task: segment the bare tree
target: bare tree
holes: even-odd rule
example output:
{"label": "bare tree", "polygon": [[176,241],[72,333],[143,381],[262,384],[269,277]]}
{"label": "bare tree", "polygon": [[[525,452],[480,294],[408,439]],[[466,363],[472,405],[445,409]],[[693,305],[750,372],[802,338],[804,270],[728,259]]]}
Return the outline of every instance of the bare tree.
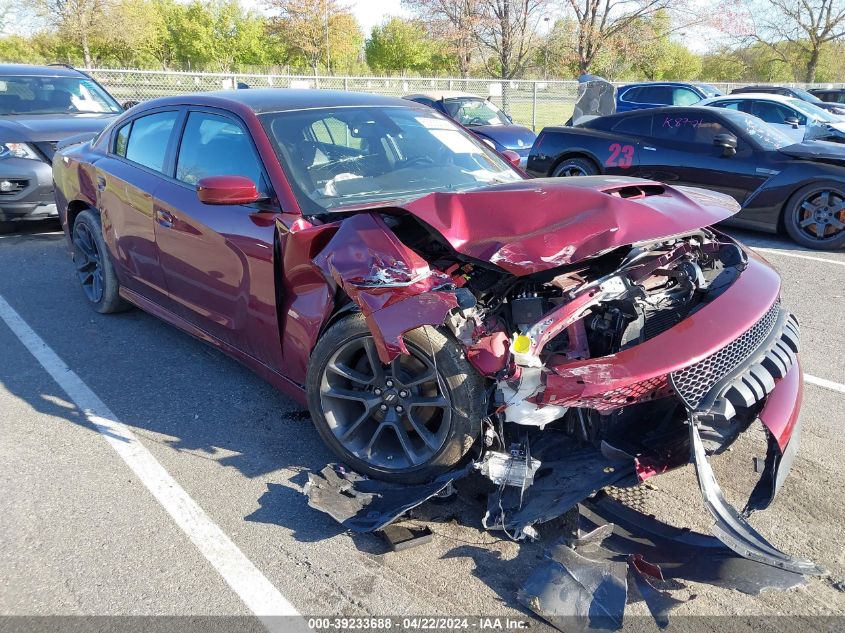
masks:
{"label": "bare tree", "polygon": [[678,3],[671,0],[566,0],[566,8],[575,22],[576,35],[574,43],[580,73],[586,73],[596,57],[608,43],[618,35],[628,30],[643,19],[652,17],[656,13]]}
{"label": "bare tree", "polygon": [[845,36],[845,0],[750,0],[746,3],[753,26],[749,37],[771,49],[780,60],[788,61],[788,47],[801,52],[806,59],[804,81],[810,83],[814,82],[821,53],[827,44]]}
{"label": "bare tree", "polygon": [[484,59],[487,72],[506,81],[520,76],[529,63],[537,33],[539,23],[550,0],[479,0],[481,15],[475,35],[476,39],[482,50],[491,54]]}
{"label": "bare tree", "polygon": [[402,4],[425,22],[431,35],[440,40],[450,44],[457,59],[459,71],[462,78],[466,78],[470,71],[473,54],[476,48],[475,32],[480,20],[480,0],[402,0]]}
{"label": "bare tree", "polygon": [[91,43],[92,36],[99,28],[98,22],[111,2],[111,0],[34,0],[36,12],[53,25],[65,36],[75,38],[82,49],[84,65],[88,67],[92,66]]}

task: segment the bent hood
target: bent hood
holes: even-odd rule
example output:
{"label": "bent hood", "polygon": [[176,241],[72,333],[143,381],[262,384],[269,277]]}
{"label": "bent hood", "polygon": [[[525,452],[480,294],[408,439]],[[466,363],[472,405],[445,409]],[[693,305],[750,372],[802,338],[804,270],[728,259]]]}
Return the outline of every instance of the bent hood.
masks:
{"label": "bent hood", "polygon": [[440,234],[456,252],[477,260],[489,262],[518,277],[581,261],[621,246],[682,234],[725,220],[739,211],[739,205],[729,196],[695,188],[671,187],[653,181],[624,177],[578,177],[528,180],[461,193],[433,193],[400,206]]}

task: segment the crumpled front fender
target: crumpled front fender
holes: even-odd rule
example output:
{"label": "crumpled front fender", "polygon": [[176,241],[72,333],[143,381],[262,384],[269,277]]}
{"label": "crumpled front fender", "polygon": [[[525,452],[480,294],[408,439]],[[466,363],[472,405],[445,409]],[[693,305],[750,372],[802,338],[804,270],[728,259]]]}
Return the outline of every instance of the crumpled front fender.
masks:
{"label": "crumpled front fender", "polygon": [[322,251],[312,261],[326,276],[334,281],[360,308],[373,335],[381,362],[387,363],[401,353],[409,353],[401,337],[404,333],[424,325],[442,325],[449,311],[458,306],[457,298],[452,289],[451,279],[446,275],[430,268],[429,264],[398,239],[377,213],[362,213],[346,219]]}

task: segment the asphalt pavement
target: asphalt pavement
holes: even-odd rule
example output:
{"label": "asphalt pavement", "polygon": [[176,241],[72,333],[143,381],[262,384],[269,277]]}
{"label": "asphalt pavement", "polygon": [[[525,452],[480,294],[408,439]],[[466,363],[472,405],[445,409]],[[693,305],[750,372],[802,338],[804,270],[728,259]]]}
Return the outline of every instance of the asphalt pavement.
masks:
{"label": "asphalt pavement", "polygon": [[[266,607],[280,613],[327,616],[477,615],[510,617],[540,631],[547,627],[516,602],[516,590],[541,559],[545,542],[518,544],[479,529],[484,506],[472,499],[432,509],[433,542],[402,553],[389,552],[379,536],[346,534],[331,518],[308,507],[302,491],[308,472],[333,460],[301,408],[233,360],[140,310],[103,317],[87,306],[76,282],[62,234],[29,232],[0,237],[0,313],[17,315],[15,330],[0,318],[0,615],[248,615]],[[845,568],[843,483],[845,472],[845,326],[845,252],[820,253],[803,250],[782,237],[734,231],[772,263],[784,278],[783,300],[801,320],[806,387],[802,446],[790,477],[772,508],[754,516],[754,524],[784,550],[822,563],[829,573],[795,590],[750,595],[693,583],[681,595],[691,599],[675,611],[680,615],[845,615]],[[709,523],[690,467],[660,477],[627,498],[627,502],[679,525],[707,531]],[[729,496],[740,489],[743,477],[731,471],[731,458],[741,470],[750,466],[734,451],[714,467]],[[628,613],[646,613],[635,604]]]}

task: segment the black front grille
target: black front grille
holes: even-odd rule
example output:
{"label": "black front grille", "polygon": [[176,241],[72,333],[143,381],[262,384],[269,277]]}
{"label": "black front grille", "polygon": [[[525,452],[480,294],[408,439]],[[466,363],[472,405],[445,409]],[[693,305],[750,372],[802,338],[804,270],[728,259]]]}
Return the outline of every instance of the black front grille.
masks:
{"label": "black front grille", "polygon": [[673,386],[689,408],[695,410],[715,386],[755,354],[773,331],[781,312],[781,307],[778,300],[757,323],[730,344],[705,359],[671,375]]}
{"label": "black front grille", "polygon": [[27,188],[29,184],[28,179],[0,179],[0,196],[10,196],[18,194]]}

